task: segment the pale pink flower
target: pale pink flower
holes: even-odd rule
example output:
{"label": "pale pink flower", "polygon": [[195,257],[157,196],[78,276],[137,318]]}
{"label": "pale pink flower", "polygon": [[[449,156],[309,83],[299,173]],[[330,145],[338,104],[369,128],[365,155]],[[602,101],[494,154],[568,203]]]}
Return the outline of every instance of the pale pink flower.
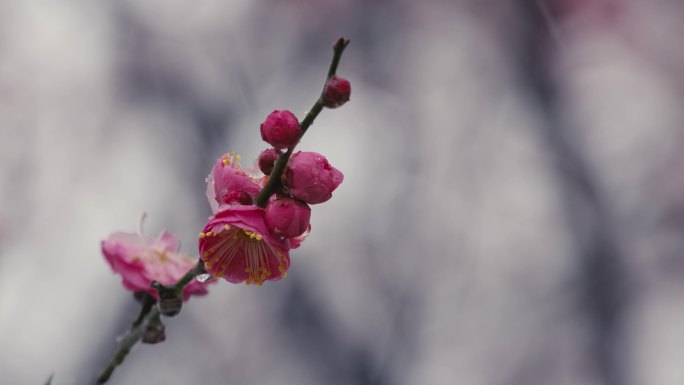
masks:
{"label": "pale pink flower", "polygon": [[[135,292],[144,291],[157,298],[157,291],[151,288],[151,283],[155,280],[164,285],[171,285],[176,282],[197,263],[197,258],[192,258],[178,253],[179,245],[179,240],[171,234],[165,231],[156,238],[146,237],[138,234],[118,232],[112,234],[100,244],[104,256],[114,272],[120,274],[125,287]],[[206,284],[194,280],[184,288],[183,297],[185,301],[192,295],[203,295],[207,294]]]}
{"label": "pale pink flower", "polygon": [[331,165],[323,155],[315,152],[300,152],[296,153],[291,157],[283,174],[283,182],[290,189],[290,193],[296,198],[310,204],[315,204],[322,203],[328,200],[332,197],[332,192],[343,182],[343,174]]}
{"label": "pale pink flower", "polygon": [[220,205],[229,204],[251,204],[261,188],[259,184],[259,180],[249,174],[247,170],[242,169],[240,165],[240,155],[235,155],[231,152],[220,157],[213,167],[211,172],[207,178],[207,195],[211,208],[215,214],[218,210]]}
{"label": "pale pink flower", "polygon": [[289,254],[290,244],[288,240],[279,240],[270,236],[264,221],[264,209],[255,206],[229,205],[223,206],[207,224],[199,237],[199,250],[207,271],[215,277],[222,277],[232,283],[243,283],[260,285],[266,280],[278,280],[285,277],[290,265]]}
{"label": "pale pink flower", "polygon": [[308,205],[300,201],[286,197],[270,202],[267,206],[265,212],[265,223],[270,233],[274,236],[281,238],[292,238],[302,235],[309,227],[309,223],[311,214],[311,210]]}

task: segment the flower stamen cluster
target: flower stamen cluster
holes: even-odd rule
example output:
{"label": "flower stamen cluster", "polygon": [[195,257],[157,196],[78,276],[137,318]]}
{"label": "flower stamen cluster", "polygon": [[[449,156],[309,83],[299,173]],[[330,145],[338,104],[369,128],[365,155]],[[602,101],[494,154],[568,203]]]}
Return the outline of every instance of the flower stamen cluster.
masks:
{"label": "flower stamen cluster", "polygon": [[[223,229],[219,229],[205,233],[200,233],[200,238],[206,241],[206,249],[202,254],[206,269],[214,271],[214,277],[226,277],[227,280],[239,282],[244,281],[247,285],[252,284],[262,285],[264,281],[274,279],[274,267],[268,258],[275,254],[279,278],[284,278],[289,264],[289,259],[286,253],[273,246],[268,242],[264,242],[263,235],[226,224]],[[232,263],[240,264],[242,258],[245,265],[244,271],[245,276],[233,273]]]}

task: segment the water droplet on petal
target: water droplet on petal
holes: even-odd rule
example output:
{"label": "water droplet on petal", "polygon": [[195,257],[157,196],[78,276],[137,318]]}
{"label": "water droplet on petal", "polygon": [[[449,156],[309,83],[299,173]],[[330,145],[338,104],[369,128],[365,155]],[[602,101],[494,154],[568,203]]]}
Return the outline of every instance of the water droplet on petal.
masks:
{"label": "water droplet on petal", "polygon": [[202,283],[206,282],[212,278],[212,275],[210,274],[198,274],[200,275],[196,275],[195,278],[197,281]]}

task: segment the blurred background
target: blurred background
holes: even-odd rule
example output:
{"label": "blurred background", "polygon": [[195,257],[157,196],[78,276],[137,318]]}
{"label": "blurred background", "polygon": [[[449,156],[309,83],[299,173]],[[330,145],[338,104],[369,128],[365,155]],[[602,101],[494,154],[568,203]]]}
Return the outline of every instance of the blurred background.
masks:
{"label": "blurred background", "polygon": [[352,81],[352,100],[341,109],[323,111],[299,147],[322,152],[346,177],[330,202],[313,208],[311,237],[292,256],[292,267],[286,280],[257,287],[218,282],[207,297],[191,299],[179,317],[167,320],[167,342],[138,346],[115,372],[110,384],[248,384],[684,385],[684,209],[684,108],[684,3],[677,1],[602,0],[302,1],[38,1],[0,0],[0,384],[43,384],[54,373],[53,385],[90,383],[115,349],[115,341],[136,317],[138,306],[100,255],[100,241],[116,230],[134,232],[141,212],[150,214],[145,230],[150,236],[166,229],[183,239],[183,252],[196,254],[196,237],[210,213],[203,182],[214,160],[227,151],[237,151],[248,165],[264,147],[257,127],[273,109],[292,109],[301,119],[320,92],[336,38],[351,38],[337,74]]}

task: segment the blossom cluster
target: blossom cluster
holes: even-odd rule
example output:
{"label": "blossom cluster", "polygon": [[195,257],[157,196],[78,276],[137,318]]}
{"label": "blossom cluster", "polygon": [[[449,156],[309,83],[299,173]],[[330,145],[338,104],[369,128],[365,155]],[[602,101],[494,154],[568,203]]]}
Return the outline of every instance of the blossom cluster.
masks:
{"label": "blossom cluster", "polygon": [[[255,162],[259,167],[243,169],[240,163],[241,157],[231,152],[218,157],[207,178],[207,195],[213,214],[199,235],[199,250],[202,270],[214,277],[220,277],[230,282],[262,285],[264,281],[284,279],[290,266],[289,251],[300,246],[310,231],[311,205],[324,203],[332,197],[332,192],[343,182],[343,174],[331,165],[324,156],[316,152],[294,151],[306,129],[291,111],[277,110],[270,113],[260,127],[261,138],[271,146],[261,153]],[[151,285],[155,281],[165,286],[173,285],[189,273],[198,262],[198,257],[192,258],[178,253],[179,240],[166,231],[156,238],[144,237],[142,230],[138,233],[114,233],[101,244],[103,254],[113,270],[121,275],[124,286],[137,293],[145,292],[158,300],[159,294]],[[321,108],[337,108],[349,100],[351,89],[348,80],[332,75],[327,81],[318,102]],[[199,282],[199,277],[182,288],[183,299],[187,300],[189,296],[206,294],[206,278]]]}
{"label": "blossom cluster", "polygon": [[333,193],[343,181],[343,174],[331,165],[320,153],[303,151],[294,152],[296,146],[321,111],[342,106],[349,100],[351,89],[349,81],[335,75],[344,48],[350,43],[348,39],[340,38],[333,45],[333,56],[322,92],[311,109],[301,122],[291,111],[277,110],[268,115],[260,127],[261,138],[270,145],[260,153],[253,168],[241,168],[241,157],[231,152],[219,157],[206,178],[208,198],[212,213],[199,235],[199,256],[191,257],[179,253],[180,244],[177,238],[164,230],[156,239],[143,235],[144,214],[137,234],[118,232],[111,235],[101,243],[102,253],[113,271],[121,276],[123,285],[130,290],[141,304],[140,315],[132,322],[130,331],[123,337],[119,348],[97,378],[97,383],[106,383],[117,366],[121,364],[132,347],[139,341],[150,344],[162,342],[166,337],[162,317],[172,317],[178,314],[190,296],[207,294],[206,285],[223,278],[229,282],[261,285],[266,281],[276,281],[285,277],[290,267],[290,250],[298,248],[310,232],[311,206],[329,201]]}
{"label": "blossom cluster", "polygon": [[276,110],[269,115],[260,127],[262,138],[272,146],[261,153],[257,159],[258,169],[241,169],[240,157],[231,153],[225,154],[218,159],[207,178],[208,185],[207,194],[214,214],[199,235],[199,249],[206,271],[214,277],[221,277],[232,283],[261,284],[269,280],[278,280],[285,277],[290,265],[289,251],[301,244],[310,230],[311,205],[327,202],[343,180],[343,174],[331,165],[325,157],[319,153],[299,151],[291,155],[279,178],[276,189],[263,208],[256,204],[257,196],[265,187],[279,157],[291,153],[301,137],[302,133],[299,121],[290,111]]}

